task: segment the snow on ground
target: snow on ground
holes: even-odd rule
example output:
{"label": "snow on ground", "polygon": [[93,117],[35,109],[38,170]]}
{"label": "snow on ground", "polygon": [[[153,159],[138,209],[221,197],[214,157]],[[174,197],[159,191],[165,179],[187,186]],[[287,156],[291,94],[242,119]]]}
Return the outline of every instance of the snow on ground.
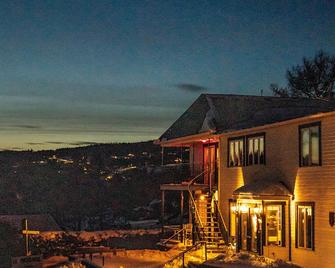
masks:
{"label": "snow on ground", "polygon": [[86,231],[74,232],[75,231],[65,232],[44,232],[39,235],[44,239],[54,239],[55,237],[65,233],[76,236],[81,239],[85,241],[92,240],[98,241],[103,239],[107,239],[111,237],[120,237],[135,236],[152,235],[156,235],[161,233],[161,229],[138,229],[134,230],[114,230],[98,231],[94,231],[90,232]]}
{"label": "snow on ground", "polygon": [[[110,253],[104,254],[105,258],[105,262],[103,267],[110,268],[135,268],[133,267],[140,268],[155,268],[162,267],[163,264],[179,253],[179,251],[175,250],[171,250],[166,252],[157,250],[150,250],[144,249],[146,250],[127,250],[118,252],[116,255]],[[92,257],[92,262],[102,267],[103,260],[101,255],[96,255]]]}
{"label": "snow on ground", "polygon": [[263,256],[259,256],[254,254],[244,253],[240,253],[236,254],[232,253],[228,253],[227,255],[222,255],[213,260],[205,262],[208,267],[227,268],[247,268],[252,267],[275,268],[299,268],[299,266],[280,260],[274,260]]}
{"label": "snow on ground", "polygon": [[[87,260],[101,267],[108,268],[157,268],[161,267],[165,263],[173,257],[179,254],[181,252],[178,250],[163,251],[155,250],[122,250],[112,253],[104,253],[104,266],[103,263],[103,257],[99,254],[94,254],[91,260],[89,255],[87,253],[86,258]],[[57,264],[62,268],[83,268],[84,266],[79,263],[82,255],[78,255],[79,259],[74,262],[68,262],[68,258],[66,257],[55,256],[43,261],[43,268],[52,267]]]}

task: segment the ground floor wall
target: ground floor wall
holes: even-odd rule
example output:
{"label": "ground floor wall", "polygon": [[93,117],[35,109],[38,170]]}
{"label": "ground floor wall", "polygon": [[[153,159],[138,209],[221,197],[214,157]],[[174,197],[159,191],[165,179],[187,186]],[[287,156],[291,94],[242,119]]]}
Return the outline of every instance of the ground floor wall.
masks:
{"label": "ground floor wall", "polygon": [[[259,218],[264,221],[261,232],[262,246],[260,254],[270,258],[291,261],[296,264],[306,268],[321,267],[329,268],[334,267],[335,259],[334,249],[335,247],[335,227],[330,226],[330,219],[329,212],[335,210],[334,203],[335,199],[319,200],[315,203],[305,199],[281,201],[279,202],[285,204],[282,230],[284,233],[284,244],[280,245],[268,245],[267,232],[267,220],[265,220],[265,215],[260,215]],[[297,212],[300,207],[308,207],[311,205],[312,209],[311,214],[313,219],[310,236],[312,236],[312,245],[303,247],[299,245],[298,225]],[[241,229],[241,218],[238,214],[242,212],[232,212],[232,204],[235,211],[236,209],[236,201],[239,202],[240,200],[229,199],[225,202],[220,201],[221,205],[225,204],[222,211],[225,211],[225,220],[231,233],[231,223],[235,224],[234,236],[234,240],[236,247],[241,249],[240,243],[242,234]],[[265,214],[267,204],[279,201],[262,200],[264,207],[263,213]],[[305,244],[307,240],[307,229],[304,230]],[[304,218],[302,223],[307,222],[307,218]],[[231,218],[235,216],[234,220]],[[240,227],[238,222],[240,220]]]}

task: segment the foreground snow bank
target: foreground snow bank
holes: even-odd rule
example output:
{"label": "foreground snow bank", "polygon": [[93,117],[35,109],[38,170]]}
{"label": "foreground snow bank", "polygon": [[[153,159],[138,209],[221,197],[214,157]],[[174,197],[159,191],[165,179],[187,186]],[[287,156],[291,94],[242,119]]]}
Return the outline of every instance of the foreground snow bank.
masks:
{"label": "foreground snow bank", "polygon": [[236,253],[238,254],[231,253],[226,255],[222,255],[212,260],[205,262],[208,267],[245,267],[253,267],[276,268],[299,268],[299,266],[286,262],[282,260],[274,260],[263,256],[259,256],[254,254],[244,253]]}
{"label": "foreground snow bank", "polygon": [[132,236],[154,235],[160,234],[161,233],[161,229],[139,229],[133,230],[115,230],[97,231],[87,232],[89,231],[73,232],[75,231],[65,232],[44,232],[39,235],[44,239],[53,239],[65,233],[70,235],[75,236],[85,241],[92,240],[98,241],[104,239],[113,237],[113,238],[117,237],[121,238]]}

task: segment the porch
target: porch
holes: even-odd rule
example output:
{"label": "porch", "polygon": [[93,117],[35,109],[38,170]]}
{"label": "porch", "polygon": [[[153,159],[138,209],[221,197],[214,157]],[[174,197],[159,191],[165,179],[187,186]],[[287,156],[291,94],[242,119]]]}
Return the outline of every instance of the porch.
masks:
{"label": "porch", "polygon": [[233,196],[229,203],[230,208],[230,234],[234,237],[237,251],[253,252],[254,253],[276,259],[291,260],[291,240],[290,216],[290,207],[292,194],[283,183],[276,181],[270,181],[259,180],[246,185],[239,188],[234,191]]}

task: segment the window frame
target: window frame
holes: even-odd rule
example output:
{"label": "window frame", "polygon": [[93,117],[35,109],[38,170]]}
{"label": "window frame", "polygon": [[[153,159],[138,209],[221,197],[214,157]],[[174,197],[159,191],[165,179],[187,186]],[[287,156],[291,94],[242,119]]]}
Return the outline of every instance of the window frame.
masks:
{"label": "window frame", "polygon": [[284,201],[280,201],[276,202],[264,202],[264,206],[263,204],[265,211],[264,215],[265,223],[265,245],[269,247],[268,240],[267,223],[267,219],[266,214],[267,206],[281,206],[281,230],[281,245],[274,245],[277,247],[286,247],[286,202]]}
{"label": "window frame", "polygon": [[[299,167],[315,167],[322,166],[322,128],[321,121],[317,121],[317,122],[308,123],[308,124],[299,125],[298,131],[299,139]],[[302,160],[302,148],[303,150],[302,143],[302,129],[311,128],[313,127],[318,127],[319,131],[319,143],[318,141],[319,147],[319,163],[317,164],[312,164],[312,163],[308,165],[303,165]],[[311,156],[311,150],[310,148],[309,153]]]}
{"label": "window frame", "polygon": [[[245,143],[246,151],[245,155],[246,155],[245,165],[248,166],[255,166],[266,165],[266,133],[264,132],[259,132],[261,133],[257,133],[245,136]],[[260,160],[258,164],[252,163],[251,165],[249,162],[249,139],[258,138],[258,137],[263,138],[263,142],[264,158],[264,163],[260,163]]]}
{"label": "window frame", "polygon": [[[245,166],[246,160],[246,141],[245,136],[239,136],[237,137],[232,137],[228,138],[227,143],[227,166],[228,168],[241,167]],[[241,161],[241,165],[233,166],[235,165],[230,165],[230,154],[231,152],[230,147],[230,143],[235,141],[239,141],[242,140],[243,144],[243,159]]]}
{"label": "window frame", "polygon": [[[295,247],[298,249],[302,249],[306,250],[315,251],[315,202],[296,202],[295,207]],[[298,220],[299,206],[303,206],[306,207],[310,206],[312,210],[312,228],[311,241],[312,247],[308,249],[305,243],[304,247],[299,246],[299,243],[298,238],[299,240],[298,233]],[[304,227],[304,231],[306,231],[306,226],[305,224]],[[304,239],[304,243],[308,242],[306,241],[308,240]],[[306,232],[305,233],[305,238],[306,236]]]}

